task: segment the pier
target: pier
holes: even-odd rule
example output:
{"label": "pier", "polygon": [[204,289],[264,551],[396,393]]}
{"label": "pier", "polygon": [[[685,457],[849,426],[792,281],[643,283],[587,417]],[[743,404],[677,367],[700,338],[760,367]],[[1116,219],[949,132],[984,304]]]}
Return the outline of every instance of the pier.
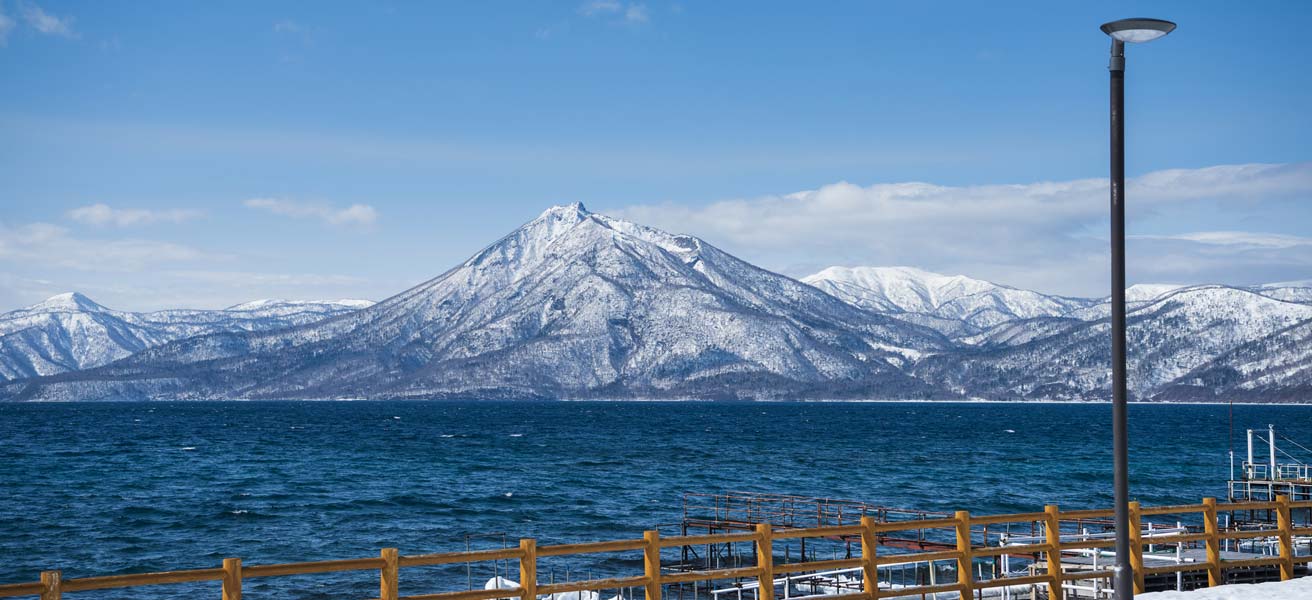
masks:
{"label": "pier", "polygon": [[[1063,510],[1053,504],[1031,513],[979,515],[966,511],[945,514],[877,508],[857,502],[758,495],[739,510],[743,494],[694,495],[682,529],[708,528],[716,532],[666,536],[654,529],[629,539],[541,546],[536,539],[521,539],[515,547],[434,554],[402,554],[396,548],[384,548],[374,557],[313,562],[249,565],[234,557],[212,566],[186,570],[64,579],[60,570],[43,571],[37,581],[0,585],[0,597],[38,597],[42,600],[60,600],[83,591],[212,581],[219,600],[241,600],[244,581],[348,571],[376,572],[380,600],[592,600],[609,591],[620,599],[819,600],[876,600],[882,598],[1002,598],[1007,599],[1108,598],[1114,545],[1108,523],[1113,509]],[[1312,558],[1312,500],[1293,500],[1279,494],[1272,500],[1221,503],[1206,497],[1199,504],[1146,507],[1131,502],[1132,544],[1136,591],[1195,588],[1242,581],[1285,580],[1304,575]],[[400,594],[404,573],[427,566],[500,562],[517,562],[516,581],[497,579],[495,588]],[[623,553],[642,569],[610,577],[542,581],[539,569],[542,558]],[[1224,516],[1229,513],[1274,514],[1274,522],[1237,524]],[[707,503],[723,510],[702,515],[699,507]],[[698,558],[698,548],[719,549]],[[766,510],[781,503],[790,510]],[[777,526],[772,519],[794,519]]]}

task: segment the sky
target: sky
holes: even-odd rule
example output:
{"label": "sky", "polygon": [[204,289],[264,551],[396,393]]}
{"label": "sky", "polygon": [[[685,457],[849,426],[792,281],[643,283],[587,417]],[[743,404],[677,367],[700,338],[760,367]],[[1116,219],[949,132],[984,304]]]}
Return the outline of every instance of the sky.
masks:
{"label": "sky", "polygon": [[1097,25],[1121,17],[1148,16],[1175,20],[1180,28],[1164,39],[1127,49],[1127,151],[1130,282],[1247,284],[1312,278],[1312,40],[1312,2],[625,2],[104,2],[0,0],[0,311],[73,290],[117,309],[218,308],[258,298],[384,298],[444,272],[552,205],[583,201],[589,209],[700,238],[761,266],[798,278],[831,265],[907,265],[1053,293],[1084,296],[1107,295],[1107,40]]}

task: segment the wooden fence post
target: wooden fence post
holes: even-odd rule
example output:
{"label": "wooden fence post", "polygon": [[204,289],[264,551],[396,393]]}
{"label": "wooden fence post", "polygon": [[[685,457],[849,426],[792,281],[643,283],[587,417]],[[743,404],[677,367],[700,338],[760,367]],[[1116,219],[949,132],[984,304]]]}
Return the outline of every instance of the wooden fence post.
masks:
{"label": "wooden fence post", "polygon": [[1134,577],[1134,594],[1144,594],[1145,582],[1145,575],[1143,571],[1143,552],[1141,510],[1140,502],[1132,500],[1129,504],[1129,525],[1130,549],[1131,553],[1130,562]]}
{"label": "wooden fence post", "polygon": [[1208,497],[1203,499],[1204,513],[1204,532],[1206,536],[1206,558],[1208,566],[1208,587],[1220,586],[1225,582],[1221,564],[1220,543],[1218,517],[1215,498]]}
{"label": "wooden fence post", "polygon": [[241,600],[242,596],[242,567],[240,558],[225,558],[222,563],[223,572],[221,600]]}
{"label": "wooden fence post", "polygon": [[958,561],[958,584],[960,588],[959,595],[963,598],[968,598],[972,596],[974,587],[973,572],[973,559],[971,533],[970,515],[969,511],[956,511],[955,515],[956,525],[956,535],[957,549],[960,554]]}
{"label": "wooden fence post", "polygon": [[861,541],[863,584],[863,590],[871,600],[879,599],[878,572],[875,560],[877,553],[877,540],[873,529],[874,519],[864,515],[861,519]]}
{"label": "wooden fence post", "polygon": [[1059,509],[1058,505],[1045,505],[1046,520],[1046,541],[1049,548],[1047,552],[1047,573],[1050,577],[1049,586],[1049,599],[1054,600],[1060,600],[1064,598],[1061,549]]}
{"label": "wooden fence post", "polygon": [[537,600],[537,548],[535,539],[520,539],[520,547],[523,554],[520,558],[519,564],[520,578],[520,585],[522,589],[522,600]]}
{"label": "wooden fence post", "polygon": [[772,529],[770,523],[758,523],[756,527],[757,541],[756,546],[757,550],[756,555],[757,565],[759,570],[758,581],[758,600],[774,600],[775,596],[774,590],[772,536]]}
{"label": "wooden fence post", "polygon": [[399,594],[398,589],[399,562],[398,549],[394,548],[385,548],[380,551],[380,556],[384,563],[380,571],[380,600],[397,600]]}
{"label": "wooden fence post", "polygon": [[62,596],[62,575],[61,571],[55,570],[53,571],[43,571],[40,576],[40,580],[43,587],[39,600],[61,600]]}
{"label": "wooden fence post", "polygon": [[1294,567],[1293,561],[1294,553],[1292,542],[1292,522],[1288,496],[1280,494],[1277,498],[1277,523],[1279,530],[1279,555],[1281,559],[1280,572],[1282,581],[1292,579]]}
{"label": "wooden fence post", "polygon": [[648,530],[643,534],[646,545],[644,549],[644,557],[645,577],[647,581],[645,592],[647,600],[661,600],[661,559],[660,554],[661,548],[659,530]]}

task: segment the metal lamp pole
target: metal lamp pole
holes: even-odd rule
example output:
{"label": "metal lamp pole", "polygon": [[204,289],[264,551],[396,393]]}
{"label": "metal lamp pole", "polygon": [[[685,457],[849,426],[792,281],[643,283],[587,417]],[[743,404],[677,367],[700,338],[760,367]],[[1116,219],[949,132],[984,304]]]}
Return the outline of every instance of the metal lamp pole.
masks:
{"label": "metal lamp pole", "polygon": [[1145,42],[1165,35],[1175,28],[1175,23],[1153,19],[1126,19],[1102,25],[1102,30],[1113,38],[1109,65],[1110,81],[1110,199],[1111,225],[1111,356],[1112,364],[1115,551],[1114,588],[1116,600],[1133,600],[1135,577],[1131,563],[1128,472],[1128,444],[1125,272],[1124,137],[1124,42]]}

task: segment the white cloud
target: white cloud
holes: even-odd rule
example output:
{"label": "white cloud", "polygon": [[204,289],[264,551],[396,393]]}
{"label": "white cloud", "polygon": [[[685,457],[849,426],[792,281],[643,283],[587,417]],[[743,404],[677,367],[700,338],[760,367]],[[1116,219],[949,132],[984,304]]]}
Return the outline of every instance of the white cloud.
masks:
{"label": "white cloud", "polygon": [[367,227],[373,225],[377,219],[377,212],[372,206],[363,204],[353,204],[345,208],[338,208],[323,204],[301,202],[271,198],[255,198],[246,200],[243,204],[250,208],[268,211],[275,214],[301,219],[315,219],[331,225],[346,226],[360,226]]}
{"label": "white cloud", "polygon": [[624,18],[625,21],[631,23],[646,23],[649,19],[649,14],[645,5],[641,4],[631,4],[625,9]]}
{"label": "white cloud", "polygon": [[[670,204],[633,206],[614,212],[617,216],[669,230],[697,235],[763,266],[798,276],[832,265],[911,265],[947,273],[962,273],[1024,287],[1067,294],[1100,295],[1106,291],[1108,184],[1102,178],[1007,185],[946,186],[915,182],[863,186],[842,182],[791,194],[722,201],[698,207]],[[1201,213],[1219,223],[1246,210],[1255,222],[1273,222],[1265,210],[1280,202],[1312,195],[1312,162],[1280,165],[1253,164],[1159,171],[1126,181],[1132,233],[1145,222],[1188,222]],[[1169,236],[1143,236],[1133,239],[1131,274],[1176,281],[1173,272],[1214,279],[1282,276],[1271,269],[1312,268],[1312,253],[1299,237],[1228,232],[1192,233],[1186,230]],[[1273,266],[1259,274],[1250,268],[1262,260]],[[1233,210],[1235,215],[1211,214]]]}
{"label": "white cloud", "polygon": [[281,20],[274,23],[273,27],[273,31],[277,33],[289,33],[294,34],[304,32],[305,28],[296,22],[289,20]]}
{"label": "white cloud", "polygon": [[1153,240],[1179,240],[1211,245],[1240,248],[1263,249],[1283,249],[1301,246],[1312,246],[1312,238],[1292,235],[1236,231],[1211,231],[1209,232],[1195,232],[1167,235],[1151,235],[1133,236],[1138,239]]}
{"label": "white cloud", "polygon": [[618,13],[622,10],[623,4],[615,0],[594,0],[583,4],[579,9],[580,13],[586,16],[595,16],[603,14],[614,14]]}
{"label": "white cloud", "polygon": [[0,47],[7,45],[8,36],[15,26],[15,21],[3,12],[3,7],[0,5]]}
{"label": "white cloud", "polygon": [[186,209],[153,210],[145,209],[116,209],[102,203],[98,203],[73,209],[67,213],[70,219],[85,224],[99,226],[115,226],[122,227],[160,223],[179,223],[199,218],[205,214],[201,211]]}
{"label": "white cloud", "polygon": [[71,27],[72,18],[68,17],[61,18],[46,12],[39,6],[33,2],[27,1],[21,1],[18,6],[24,20],[28,25],[42,34],[63,36],[61,37],[76,37]]}
{"label": "white cloud", "polygon": [[8,261],[30,266],[35,265],[91,271],[139,271],[154,265],[226,258],[220,255],[213,255],[188,246],[169,242],[139,239],[122,239],[100,240],[73,237],[67,228],[47,223],[34,223],[12,228],[0,224],[0,261]]}
{"label": "white cloud", "polygon": [[650,14],[645,4],[639,3],[626,3],[615,0],[593,0],[580,6],[579,13],[588,17],[618,17],[618,21],[629,24],[645,23],[649,21]]}

